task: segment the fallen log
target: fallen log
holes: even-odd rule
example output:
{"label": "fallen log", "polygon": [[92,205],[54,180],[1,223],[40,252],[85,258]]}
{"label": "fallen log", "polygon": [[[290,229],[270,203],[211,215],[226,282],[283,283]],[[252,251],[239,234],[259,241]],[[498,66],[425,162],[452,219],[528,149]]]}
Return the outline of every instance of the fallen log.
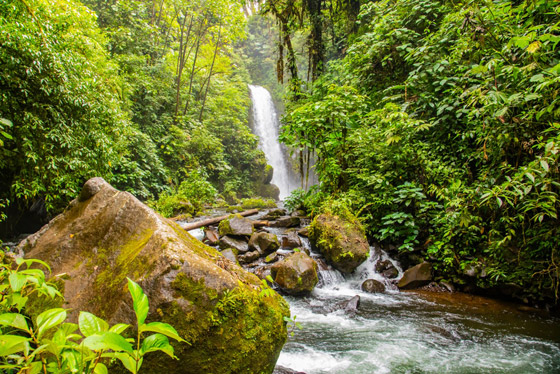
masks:
{"label": "fallen log", "polygon": [[[229,217],[230,214],[222,216],[215,217],[193,222],[188,223],[182,226],[183,229],[187,231],[202,227],[216,224]],[[238,214],[244,217],[250,216],[258,213],[260,211],[257,209],[253,209],[245,211],[236,214]]]}
{"label": "fallen log", "polygon": [[270,225],[270,221],[267,220],[261,221],[254,220],[253,223],[254,227],[263,227],[268,226]]}

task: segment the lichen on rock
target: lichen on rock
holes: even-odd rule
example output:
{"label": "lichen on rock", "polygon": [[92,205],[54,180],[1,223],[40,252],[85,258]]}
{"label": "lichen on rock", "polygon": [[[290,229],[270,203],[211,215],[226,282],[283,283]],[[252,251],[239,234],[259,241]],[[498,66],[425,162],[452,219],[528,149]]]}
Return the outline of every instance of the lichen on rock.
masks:
{"label": "lichen on rock", "polygon": [[142,286],[150,301],[150,313],[147,321],[160,320],[172,324],[190,344],[174,344],[179,363],[163,355],[146,356],[142,372],[148,373],[271,373],[286,338],[286,324],[282,317],[289,316],[288,305],[277,293],[262,295],[260,280],[220,254],[217,250],[201,243],[173,222],[162,217],[127,193],[116,190],[105,182],[97,179],[95,193],[86,192],[87,199],[73,201],[68,209],[19,245],[27,257],[40,259],[50,263],[54,274],[67,273],[63,288],[70,319],[76,321],[80,310],[91,312],[106,319],[111,323],[122,322],[134,324],[135,319],[130,296],[126,290],[126,278],[130,277]]}

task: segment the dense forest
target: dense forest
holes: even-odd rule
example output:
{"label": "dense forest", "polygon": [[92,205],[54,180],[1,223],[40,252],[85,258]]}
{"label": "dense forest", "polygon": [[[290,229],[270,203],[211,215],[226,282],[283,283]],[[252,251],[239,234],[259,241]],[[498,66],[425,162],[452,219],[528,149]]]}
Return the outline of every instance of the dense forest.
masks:
{"label": "dense forest", "polygon": [[[38,216],[43,221],[62,210],[88,178],[99,175],[115,186],[151,203],[169,216],[178,212],[172,205],[189,199],[188,214],[221,196],[229,202],[258,195],[266,170],[266,160],[249,128],[247,83],[265,84],[286,107],[282,139],[294,154],[304,189],[296,190],[285,204],[316,214],[326,210],[353,212],[365,226],[369,238],[395,250],[409,261],[429,258],[441,278],[486,289],[507,288],[519,298],[550,302],[558,299],[560,276],[558,217],[559,170],[560,6],[553,0],[462,2],[442,0],[271,0],[262,2],[155,0],[73,1],[16,0],[0,2],[0,155],[0,216],[3,238],[27,230]],[[305,182],[313,172],[321,182],[314,187]]]}
{"label": "dense forest", "polygon": [[[558,218],[560,114],[559,90],[560,86],[560,6],[554,0],[462,2],[422,0],[344,1],[314,0],[298,2],[277,0],[265,2],[264,11],[276,17],[281,37],[279,78],[288,82],[288,106],[282,140],[299,154],[303,179],[312,160],[321,184],[307,192],[297,191],[287,203],[304,206],[311,211],[351,209],[365,223],[369,236],[397,250],[406,257],[431,259],[441,277],[462,284],[503,291],[523,299],[558,301],[560,272]],[[306,35],[306,56],[299,56],[291,40],[298,34]]]}

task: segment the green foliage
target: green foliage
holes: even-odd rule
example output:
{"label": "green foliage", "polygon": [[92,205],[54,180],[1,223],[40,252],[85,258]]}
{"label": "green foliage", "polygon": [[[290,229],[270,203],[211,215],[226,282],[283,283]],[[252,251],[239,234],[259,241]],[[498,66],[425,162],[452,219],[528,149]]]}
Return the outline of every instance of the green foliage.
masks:
{"label": "green foliage", "polygon": [[[173,348],[169,343],[168,337],[181,342],[185,342],[169,324],[158,322],[145,323],[148,312],[148,299],[138,284],[128,278],[128,286],[133,302],[133,306],[137,319],[137,331],[136,348],[133,339],[126,339],[121,334],[131,326],[124,324],[118,324],[111,326],[104,320],[88,312],[80,312],[78,324],[66,323],[67,311],[61,308],[42,310],[32,310],[38,316],[31,318],[27,315],[26,304],[32,294],[42,295],[47,298],[62,297],[58,290],[51,284],[45,281],[45,274],[42,270],[30,267],[35,264],[43,266],[50,272],[48,265],[41,261],[32,259],[24,260],[18,257],[15,270],[11,264],[0,264],[0,285],[3,297],[0,306],[0,325],[2,329],[0,333],[0,366],[5,373],[59,373],[74,372],[103,374],[108,372],[107,363],[118,359],[128,371],[138,373],[145,355],[150,352],[161,351],[175,359]],[[141,335],[148,332],[154,333],[145,338]]]}
{"label": "green foliage", "polygon": [[[330,63],[327,71],[314,83],[311,93],[288,105],[283,140],[289,145],[300,149],[309,148],[317,154],[316,170],[321,181],[320,190],[332,196],[324,201],[340,201],[356,212],[367,226],[367,233],[406,252],[414,251],[430,259],[439,274],[460,283],[466,282],[465,269],[477,268],[476,285],[490,287],[506,283],[515,283],[524,289],[517,297],[530,297],[535,301],[557,300],[560,286],[560,264],[558,260],[558,221],[559,197],[558,141],[560,136],[558,91],[560,87],[558,22],[560,9],[557,2],[546,0],[512,2],[508,1],[458,3],[428,0],[385,0],[363,4],[360,15],[360,28],[351,40],[346,57]],[[299,192],[288,203],[301,206],[303,192]]]}
{"label": "green foliage", "polygon": [[241,207],[244,209],[252,209],[257,208],[261,209],[270,208],[275,208],[277,207],[276,202],[272,199],[251,198],[247,198],[245,199],[241,199]]}

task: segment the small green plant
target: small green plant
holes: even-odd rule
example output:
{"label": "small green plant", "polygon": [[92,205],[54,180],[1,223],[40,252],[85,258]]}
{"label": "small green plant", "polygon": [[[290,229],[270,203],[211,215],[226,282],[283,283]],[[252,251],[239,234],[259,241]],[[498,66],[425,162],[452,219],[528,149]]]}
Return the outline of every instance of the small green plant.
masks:
{"label": "small green plant", "polygon": [[[117,360],[121,361],[125,368],[133,373],[138,373],[145,355],[150,352],[161,351],[175,359],[173,348],[169,343],[169,337],[180,342],[185,342],[171,325],[159,322],[145,323],[149,308],[148,299],[139,285],[128,278],[128,288],[132,297],[133,305],[137,320],[137,339],[128,339],[120,335],[131,326],[121,323],[111,326],[104,320],[88,312],[80,311],[78,324],[66,323],[67,310],[60,308],[45,309],[35,318],[31,318],[26,312],[26,305],[32,293],[52,298],[62,296],[52,283],[46,282],[44,272],[30,266],[42,265],[50,272],[49,266],[44,262],[33,259],[24,260],[20,258],[16,260],[17,267],[13,270],[11,264],[0,264],[0,289],[2,297],[0,303],[0,369],[5,373],[26,373],[30,374],[45,373],[61,373],[104,374],[109,372],[105,363]],[[142,334],[154,333],[144,338]]]}
{"label": "small green plant", "polygon": [[292,337],[294,336],[296,328],[300,330],[303,328],[301,324],[302,323],[297,322],[296,319],[297,317],[298,316],[294,315],[290,317],[284,316],[283,319],[287,324],[287,327],[288,335]]}

